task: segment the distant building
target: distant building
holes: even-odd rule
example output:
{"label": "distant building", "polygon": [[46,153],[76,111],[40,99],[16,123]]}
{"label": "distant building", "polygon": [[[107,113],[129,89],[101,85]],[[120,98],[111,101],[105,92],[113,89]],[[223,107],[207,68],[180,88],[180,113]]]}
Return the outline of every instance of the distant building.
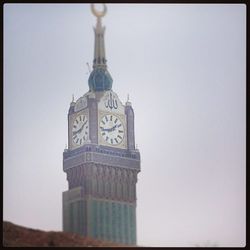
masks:
{"label": "distant building", "polygon": [[104,37],[105,27],[102,26],[101,19],[105,14],[107,10],[105,4],[103,11],[97,11],[92,3],[91,8],[93,13],[97,18],[97,23],[94,30],[95,34],[95,39],[93,69],[88,79],[89,91],[77,100],[70,103],[68,114],[68,147],[63,154],[63,170],[67,174],[68,186],[68,190],[63,193],[63,231],[72,232],[85,236],[121,243],[130,244],[136,244],[136,191],[137,175],[140,170],[140,152],[135,148],[134,127],[134,111],[128,99],[124,106],[116,93],[112,91],[112,78],[107,69],[104,41]]}

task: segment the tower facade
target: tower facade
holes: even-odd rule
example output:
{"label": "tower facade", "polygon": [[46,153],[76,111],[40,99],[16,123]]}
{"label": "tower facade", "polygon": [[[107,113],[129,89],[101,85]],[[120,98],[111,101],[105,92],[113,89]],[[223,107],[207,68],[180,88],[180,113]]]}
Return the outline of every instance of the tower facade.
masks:
{"label": "tower facade", "polygon": [[102,26],[101,20],[107,10],[105,4],[103,11],[97,11],[92,3],[91,8],[93,13],[97,18],[96,28],[94,28],[95,38],[93,68],[88,81],[89,91],[77,100],[70,103],[68,114],[68,148],[63,151],[63,171],[67,174],[68,190],[63,193],[63,231],[72,232],[89,237],[127,244],[136,244],[136,191],[137,175],[140,170],[140,153],[135,147],[134,124],[134,112],[130,102],[128,100],[124,105],[120,100],[118,96],[112,89],[113,80],[107,69],[107,62],[105,54],[104,37],[105,27]]}

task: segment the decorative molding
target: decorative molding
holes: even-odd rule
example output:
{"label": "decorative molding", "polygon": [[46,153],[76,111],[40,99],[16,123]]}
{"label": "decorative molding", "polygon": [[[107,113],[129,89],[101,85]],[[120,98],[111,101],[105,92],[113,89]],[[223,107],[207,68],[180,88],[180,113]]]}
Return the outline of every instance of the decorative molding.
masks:
{"label": "decorative molding", "polygon": [[87,100],[86,96],[83,96],[79,98],[76,102],[74,108],[74,112],[77,112],[81,110],[86,108],[87,106]]}
{"label": "decorative molding", "polygon": [[[122,154],[121,153],[122,151],[118,152],[112,151],[106,151],[103,149],[97,148],[96,148],[95,152],[93,152],[91,147],[87,147],[86,146],[85,151],[76,151],[76,154],[71,154],[71,152],[66,152],[64,153],[63,166],[63,170],[66,171],[67,169],[75,167],[85,163],[89,162],[107,165],[119,167],[121,168],[136,169],[140,171],[140,156],[139,152],[136,152],[128,154],[128,152],[127,151]],[[119,155],[115,155],[116,152]],[[104,151],[106,152],[105,154]]]}
{"label": "decorative molding", "polygon": [[72,195],[74,194],[73,190],[78,190],[78,195],[89,195],[92,197],[100,198],[119,201],[132,202],[136,202],[136,187],[137,177],[138,171],[134,169],[128,169],[113,167],[107,165],[99,164],[87,163],[77,167],[71,168],[66,171],[69,184],[69,190],[72,190]]}
{"label": "decorative molding", "polygon": [[104,95],[101,98],[98,104],[98,110],[100,110],[106,112],[110,112],[114,114],[124,114],[125,112],[125,107],[120,100],[118,96],[114,91],[110,90],[111,91],[106,91]]}

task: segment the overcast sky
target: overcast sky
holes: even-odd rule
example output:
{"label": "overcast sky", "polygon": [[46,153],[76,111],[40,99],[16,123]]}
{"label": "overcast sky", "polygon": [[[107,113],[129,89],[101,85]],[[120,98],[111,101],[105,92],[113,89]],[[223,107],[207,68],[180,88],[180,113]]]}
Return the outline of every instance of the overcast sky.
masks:
{"label": "overcast sky", "polygon": [[[137,243],[142,246],[191,246],[198,244],[214,243],[220,246],[245,246],[246,210],[245,212],[246,131],[246,6],[242,4],[201,4],[107,4],[108,11],[102,22],[106,27],[105,39],[108,68],[113,78],[113,89],[124,103],[129,93],[135,114],[135,136],[141,155],[141,171],[138,176],[137,193]],[[94,47],[94,36],[93,27],[96,22],[88,4],[4,4],[4,195],[3,205],[4,219],[20,225],[45,230],[62,230],[62,192],[68,188],[65,174],[62,169],[62,154],[67,142],[67,114],[72,95],[78,98],[88,91],[88,72],[86,61],[92,66]]]}

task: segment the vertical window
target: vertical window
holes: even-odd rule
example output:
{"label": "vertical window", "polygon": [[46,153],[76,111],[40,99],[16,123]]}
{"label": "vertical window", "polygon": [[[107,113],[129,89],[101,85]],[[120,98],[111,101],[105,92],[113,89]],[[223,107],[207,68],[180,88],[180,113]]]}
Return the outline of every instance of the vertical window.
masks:
{"label": "vertical window", "polygon": [[99,215],[100,221],[99,219],[100,231],[100,238],[103,239],[104,237],[104,232],[103,228],[104,224],[103,226],[104,222],[103,224],[104,220],[103,222],[104,218],[103,207],[103,203],[101,200],[99,203],[99,210],[100,214],[99,212],[100,217]]}
{"label": "vertical window", "polygon": [[118,202],[117,204],[117,215],[116,219],[117,217],[116,223],[117,221],[116,225],[117,223],[117,231],[118,237],[118,241],[121,242],[121,215],[120,211],[121,213],[120,206],[121,206]]}
{"label": "vertical window", "polygon": [[116,241],[116,208],[115,203],[112,203],[112,240],[115,241]]}
{"label": "vertical window", "polygon": [[127,204],[124,204],[124,232],[125,240],[125,244],[128,244],[129,243],[128,238],[128,209]]}
{"label": "vertical window", "polygon": [[97,201],[93,200],[92,205],[92,225],[93,231],[93,235],[96,239],[98,237],[97,226],[98,228],[97,222],[98,224],[97,217]]}

